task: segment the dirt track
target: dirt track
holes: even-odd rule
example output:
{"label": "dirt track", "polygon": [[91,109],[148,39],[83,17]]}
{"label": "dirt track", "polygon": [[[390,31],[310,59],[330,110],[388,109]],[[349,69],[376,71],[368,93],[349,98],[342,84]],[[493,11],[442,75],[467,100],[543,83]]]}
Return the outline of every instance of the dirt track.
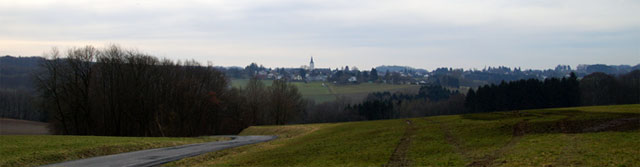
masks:
{"label": "dirt track", "polygon": [[411,166],[409,159],[407,155],[408,150],[411,144],[412,137],[415,133],[416,129],[413,125],[411,120],[406,120],[407,126],[404,134],[394,151],[390,158],[389,162],[386,164],[382,166],[387,167],[396,167]]}
{"label": "dirt track", "polygon": [[4,118],[0,118],[0,135],[45,135],[50,134],[47,128],[47,123],[32,121],[20,120]]}

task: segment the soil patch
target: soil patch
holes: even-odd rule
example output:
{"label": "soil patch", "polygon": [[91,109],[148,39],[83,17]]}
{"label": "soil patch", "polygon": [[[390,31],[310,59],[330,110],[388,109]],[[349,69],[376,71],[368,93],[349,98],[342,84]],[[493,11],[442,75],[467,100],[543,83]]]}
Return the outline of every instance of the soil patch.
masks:
{"label": "soil patch", "polygon": [[48,123],[39,122],[33,121],[21,120],[4,118],[0,118],[0,135],[45,135],[50,134],[48,129],[47,127]]}
{"label": "soil patch", "polygon": [[568,133],[566,134],[581,133],[601,132],[610,131],[631,131],[640,129],[640,117],[633,117],[631,118],[615,118],[607,119],[585,120],[573,120],[563,119],[558,121],[538,122],[529,126],[530,128],[529,133]]}
{"label": "soil patch", "polygon": [[640,117],[635,117],[637,118],[624,118],[616,119],[605,122],[598,125],[582,129],[582,132],[591,132],[612,131],[620,131],[635,130],[640,128]]}

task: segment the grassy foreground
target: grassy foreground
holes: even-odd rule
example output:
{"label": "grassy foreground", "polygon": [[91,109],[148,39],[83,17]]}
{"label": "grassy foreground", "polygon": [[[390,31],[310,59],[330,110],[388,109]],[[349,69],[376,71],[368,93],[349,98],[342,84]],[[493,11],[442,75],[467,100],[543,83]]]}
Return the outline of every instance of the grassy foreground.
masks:
{"label": "grassy foreground", "polygon": [[279,139],[265,143],[240,147],[189,158],[168,164],[168,166],[383,166],[520,166],[637,166],[640,162],[640,105],[618,105],[616,106],[603,106],[549,109],[443,116],[393,120],[340,123],[279,126],[267,126],[251,127],[243,131],[240,135],[280,135]]}
{"label": "grassy foreground", "polygon": [[35,166],[48,164],[91,157],[132,151],[155,148],[174,146],[187,144],[223,140],[227,138],[217,137],[181,138],[155,137],[109,137],[87,136],[56,136],[52,135],[28,136],[11,135],[7,136],[2,135],[0,138],[0,166]]}

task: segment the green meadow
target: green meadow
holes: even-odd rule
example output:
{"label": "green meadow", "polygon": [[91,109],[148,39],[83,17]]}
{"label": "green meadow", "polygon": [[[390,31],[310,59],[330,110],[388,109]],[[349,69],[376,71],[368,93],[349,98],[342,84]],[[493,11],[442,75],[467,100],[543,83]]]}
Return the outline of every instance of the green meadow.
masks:
{"label": "green meadow", "polygon": [[617,105],[615,106],[601,106],[531,110],[428,117],[404,119],[340,123],[275,126],[255,126],[244,130],[240,135],[279,135],[278,139],[270,142],[240,147],[202,155],[167,164],[169,166],[407,166],[588,166],[634,166],[640,163],[640,109],[640,105]]}
{"label": "green meadow", "polygon": [[[358,100],[364,99],[369,93],[389,91],[394,92],[400,92],[398,91],[415,93],[419,90],[419,85],[399,85],[393,84],[371,83],[365,83],[350,85],[339,85],[328,82],[313,81],[315,82],[290,82],[296,86],[304,98],[313,100],[317,103],[320,103],[335,100],[338,96],[343,96]],[[244,87],[248,83],[249,79],[235,79],[231,81],[232,87],[240,88]],[[273,81],[271,80],[261,80],[266,86],[270,86]]]}

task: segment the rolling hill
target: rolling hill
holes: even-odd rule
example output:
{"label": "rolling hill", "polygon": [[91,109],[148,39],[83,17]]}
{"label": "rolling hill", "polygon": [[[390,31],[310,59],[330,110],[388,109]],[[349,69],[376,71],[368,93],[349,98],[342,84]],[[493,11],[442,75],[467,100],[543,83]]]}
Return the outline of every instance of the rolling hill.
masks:
{"label": "rolling hill", "polygon": [[408,166],[589,166],[632,166],[640,164],[640,115],[640,105],[630,105],[602,106],[530,110],[509,112],[500,112],[428,117],[419,118],[341,123],[274,126],[255,126],[244,130],[240,135],[279,135],[279,139],[270,142],[236,148],[185,159],[166,165],[173,166]]}

